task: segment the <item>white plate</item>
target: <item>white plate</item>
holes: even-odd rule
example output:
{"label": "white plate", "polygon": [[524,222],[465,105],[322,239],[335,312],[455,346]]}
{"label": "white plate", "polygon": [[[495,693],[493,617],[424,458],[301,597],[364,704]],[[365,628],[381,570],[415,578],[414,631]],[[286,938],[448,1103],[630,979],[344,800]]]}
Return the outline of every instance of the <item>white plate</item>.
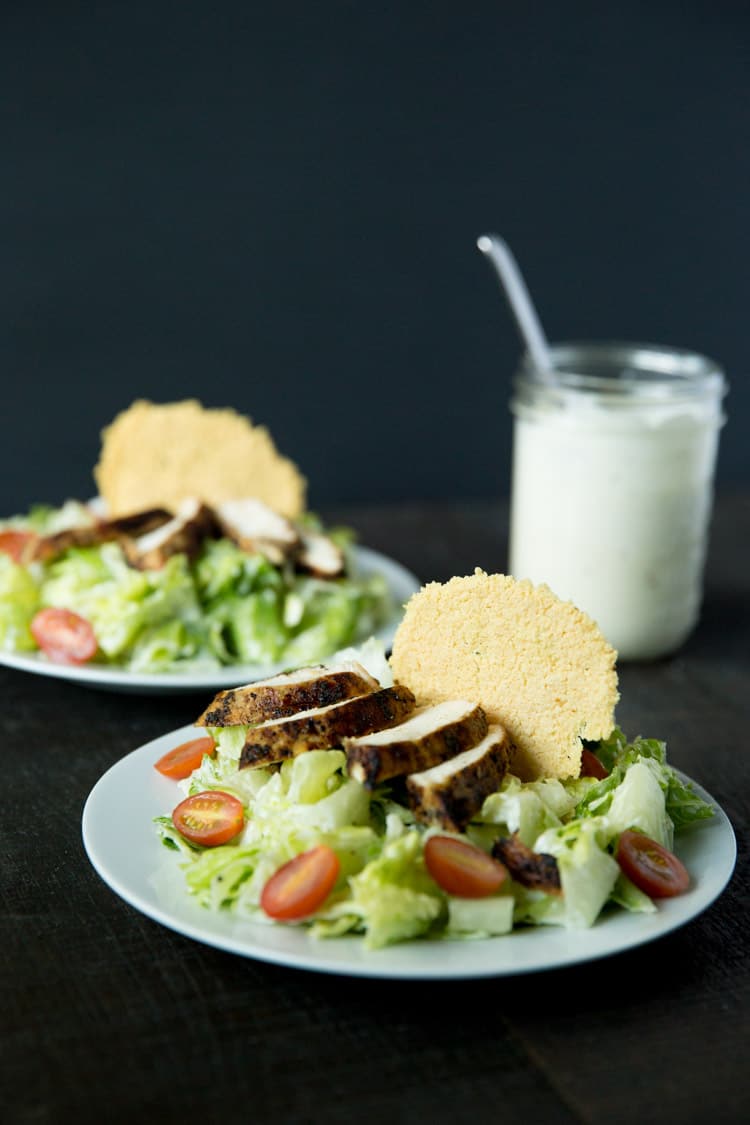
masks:
{"label": "white plate", "polygon": [[[82,823],[84,845],[92,865],[113,891],[137,910],[174,931],[208,945],[240,955],[297,968],[364,977],[416,979],[455,979],[509,975],[562,967],[599,958],[641,945],[672,931],[701,913],[720,895],[733,871],[737,847],[731,824],[719,806],[714,817],[678,838],[676,849],[692,876],[692,888],[685,895],[661,902],[655,914],[631,914],[622,910],[606,912],[590,930],[570,931],[554,927],[520,929],[502,937],[471,941],[415,941],[367,952],[358,938],[314,939],[303,928],[239,920],[228,913],[210,913],[187,895],[179,867],[180,855],[163,847],[153,824],[153,817],[168,814],[183,796],[174,782],[157,773],[152,764],[167,750],[196,735],[196,728],[188,726],[151,741],[117,762],[96,784],[85,805]],[[717,804],[698,784],[694,787],[703,798]]]}
{"label": "white plate", "polygon": [[[230,665],[165,673],[140,673],[107,665],[68,665],[52,663],[41,653],[16,653],[0,651],[0,664],[23,671],[74,681],[87,686],[123,692],[156,693],[160,694],[217,690],[265,678],[286,669],[289,665],[283,661],[272,664]],[[389,647],[402,616],[401,607],[421,586],[417,577],[396,561],[372,549],[359,546],[354,549],[357,574],[367,578],[378,573],[385,578],[391,596],[397,609],[392,618],[374,634]]]}

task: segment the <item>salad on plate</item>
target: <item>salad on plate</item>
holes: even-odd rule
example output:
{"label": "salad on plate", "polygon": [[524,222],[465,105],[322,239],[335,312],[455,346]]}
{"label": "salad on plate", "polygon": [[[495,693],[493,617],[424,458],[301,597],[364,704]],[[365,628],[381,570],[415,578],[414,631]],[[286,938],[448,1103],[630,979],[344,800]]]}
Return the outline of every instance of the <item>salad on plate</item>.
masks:
{"label": "salad on plate", "polygon": [[590,928],[609,909],[654,913],[661,899],[689,891],[692,877],[674,852],[674,837],[713,816],[713,810],[667,762],[664,742],[657,739],[627,738],[615,723],[616,655],[589,618],[542,587],[481,572],[424,587],[408,604],[389,661],[375,641],[343,652],[327,662],[219,693],[195,723],[196,737],[169,750],[153,766],[175,782],[175,802],[154,824],[164,844],[173,851],[183,891],[206,908],[267,924],[304,927],[317,939],[359,934],[368,951],[412,939],[478,939],[511,934],[515,927],[558,925],[573,929]]}
{"label": "salad on plate", "polygon": [[370,636],[391,619],[396,611],[385,576],[359,566],[353,534],[347,529],[326,530],[306,508],[306,482],[294,464],[277,452],[268,432],[231,410],[204,409],[196,400],[160,405],[137,401],[104,431],[100,459],[93,472],[100,494],[93,503],[70,500],[60,507],[37,506],[28,513],[0,521],[0,651],[14,654],[37,653],[57,665],[103,665],[140,674],[186,672],[242,665],[291,666],[324,658],[337,649]]}
{"label": "salad on plate", "polygon": [[187,501],[174,514],[163,508],[108,521],[93,507],[71,500],[58,509],[38,507],[26,515],[0,522],[0,648],[15,653],[41,652],[51,661],[67,664],[103,664],[144,674],[282,662],[290,666],[322,658],[374,632],[395,613],[387,584],[380,574],[358,575],[352,534],[345,528],[325,532],[312,515],[295,522],[285,520],[255,499],[231,502],[234,519],[274,522],[287,529],[288,542],[277,548],[275,542],[245,535],[221,515],[230,505],[213,508]]}

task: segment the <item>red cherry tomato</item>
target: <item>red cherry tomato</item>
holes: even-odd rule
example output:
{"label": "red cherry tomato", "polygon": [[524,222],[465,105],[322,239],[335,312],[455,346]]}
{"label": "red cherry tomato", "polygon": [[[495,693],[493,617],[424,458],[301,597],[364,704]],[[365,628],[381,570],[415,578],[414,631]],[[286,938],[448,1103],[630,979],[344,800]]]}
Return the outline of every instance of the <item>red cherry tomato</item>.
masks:
{"label": "red cherry tomato", "polygon": [[173,810],[172,819],[174,826],[181,835],[190,842],[208,847],[224,844],[236,837],[244,826],[244,809],[240,800],[234,796],[223,791],[211,790],[198,793],[185,799]]}
{"label": "red cherry tomato", "polygon": [[427,840],[424,850],[425,864],[430,875],[443,890],[452,895],[469,898],[480,898],[493,894],[502,886],[508,875],[506,867],[477,847],[452,837],[435,835]]}
{"label": "red cherry tomato", "polygon": [[22,530],[8,529],[0,532],[0,552],[7,554],[14,562],[18,563],[22,562],[28,547],[37,537],[34,532]]}
{"label": "red cherry tomato", "polygon": [[294,921],[302,919],[314,913],[322,904],[333,889],[340,871],[340,862],[335,852],[326,845],[320,845],[298,855],[278,869],[265,885],[260,898],[261,907],[268,916],[277,920]]}
{"label": "red cherry tomato", "polygon": [[580,777],[590,777],[601,780],[609,776],[608,772],[602,763],[593,752],[583,747],[581,758],[581,764]]}
{"label": "red cherry tomato", "polygon": [[627,829],[620,836],[616,852],[616,858],[624,874],[640,889],[653,898],[672,897],[683,893],[689,888],[690,880],[689,873],[680,860],[670,851],[646,835]]}
{"label": "red cherry tomato", "polygon": [[54,662],[68,664],[83,664],[92,658],[97,650],[97,640],[92,626],[86,619],[72,611],[62,608],[48,607],[37,612],[32,620],[30,627],[33,636],[40,649]]}
{"label": "red cherry tomato", "polygon": [[183,743],[164,754],[155,764],[155,769],[164,775],[175,780],[181,780],[187,777],[201,765],[204,755],[214,756],[216,748],[214,740],[209,736],[204,736]]}

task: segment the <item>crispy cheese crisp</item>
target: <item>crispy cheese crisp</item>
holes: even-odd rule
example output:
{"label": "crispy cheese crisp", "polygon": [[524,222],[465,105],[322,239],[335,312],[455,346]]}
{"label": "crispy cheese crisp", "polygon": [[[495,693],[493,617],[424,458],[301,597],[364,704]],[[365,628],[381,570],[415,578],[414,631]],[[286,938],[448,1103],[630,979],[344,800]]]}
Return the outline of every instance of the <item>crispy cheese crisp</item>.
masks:
{"label": "crispy cheese crisp", "polygon": [[258,498],[286,517],[295,518],[305,510],[307,482],[293,463],[279,454],[267,429],[253,423],[232,409],[205,408],[195,399],[163,404],[138,399],[103,431],[100,459],[94,470],[95,481],[111,515],[116,517],[159,505],[173,510],[183,500],[192,496],[210,504],[240,498]]}
{"label": "crispy cheese crisp", "polygon": [[396,680],[411,689],[420,705],[455,698],[475,699],[484,709],[490,723],[505,726],[517,748],[510,768],[524,780],[546,777],[567,778],[580,775],[582,739],[593,740],[608,736],[615,726],[614,711],[618,698],[615,650],[607,642],[595,622],[571,603],[560,600],[548,587],[478,570],[471,576],[453,578],[445,584],[430,583],[411,598],[394,639],[391,664]]}

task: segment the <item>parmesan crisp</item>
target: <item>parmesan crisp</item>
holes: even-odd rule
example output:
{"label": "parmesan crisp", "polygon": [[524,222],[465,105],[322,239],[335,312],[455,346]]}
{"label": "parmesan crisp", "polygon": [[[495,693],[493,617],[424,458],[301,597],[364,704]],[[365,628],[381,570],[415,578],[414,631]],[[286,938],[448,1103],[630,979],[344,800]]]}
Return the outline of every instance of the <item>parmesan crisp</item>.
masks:
{"label": "parmesan crisp", "polygon": [[421,705],[454,698],[474,700],[482,705],[490,723],[506,727],[517,749],[510,768],[525,781],[543,777],[569,778],[580,775],[582,739],[595,740],[608,736],[615,726],[614,712],[618,697],[615,652],[592,619],[569,602],[561,601],[548,587],[477,569],[473,575],[429,584],[411,598],[394,639],[391,663],[396,681],[410,688]]}
{"label": "parmesan crisp", "polygon": [[152,507],[175,509],[183,499],[194,497],[212,505],[239,498],[257,498],[285,517],[296,518],[304,512],[306,503],[306,481],[292,461],[280,456],[267,429],[230,409],[205,408],[195,399],[163,404],[138,399],[103,431],[100,458],[93,475],[111,516],[118,517]]}

